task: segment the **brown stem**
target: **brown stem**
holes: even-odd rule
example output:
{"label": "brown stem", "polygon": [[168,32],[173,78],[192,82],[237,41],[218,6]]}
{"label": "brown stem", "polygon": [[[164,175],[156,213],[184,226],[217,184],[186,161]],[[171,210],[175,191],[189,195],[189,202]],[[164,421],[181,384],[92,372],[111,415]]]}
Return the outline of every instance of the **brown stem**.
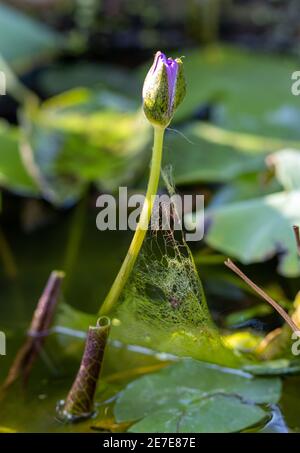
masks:
{"label": "brown stem", "polygon": [[46,286],[35,310],[30,327],[28,332],[28,336],[25,342],[19,350],[9,371],[6,379],[2,387],[2,391],[10,387],[21,375],[24,385],[27,382],[33,365],[38,356],[44,341],[47,332],[51,324],[56,306],[59,299],[61,284],[64,277],[64,273],[59,271],[53,271],[50,275]]}
{"label": "brown stem", "polygon": [[294,225],[293,228],[296,241],[297,250],[299,257],[300,255],[300,239],[299,226]]}
{"label": "brown stem", "polygon": [[88,333],[85,349],[79,370],[74,382],[65,402],[60,403],[58,410],[59,416],[65,420],[71,422],[77,421],[78,419],[87,418],[91,416],[93,412],[94,398],[98,381],[102,366],[105,349],[110,329],[110,318],[103,316],[98,321],[96,327],[90,327]]}
{"label": "brown stem", "polygon": [[294,332],[298,333],[300,329],[297,326],[290,317],[277,302],[276,302],[259,287],[246,276],[230,259],[227,259],[224,264],[234,272],[252,288],[256,293],[260,295],[260,297],[269,303],[279,313]]}

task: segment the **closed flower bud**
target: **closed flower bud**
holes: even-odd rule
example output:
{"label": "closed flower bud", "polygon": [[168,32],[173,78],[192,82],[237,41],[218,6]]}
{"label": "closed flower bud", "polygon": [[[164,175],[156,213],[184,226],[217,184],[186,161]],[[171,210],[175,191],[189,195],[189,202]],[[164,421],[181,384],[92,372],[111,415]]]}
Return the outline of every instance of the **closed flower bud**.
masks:
{"label": "closed flower bud", "polygon": [[168,126],[177,108],[184,98],[186,90],[186,85],[183,70],[183,64],[180,58],[174,59],[166,57],[163,53],[157,52],[154,59],[154,62],[146,77],[143,88],[143,106],[146,117],[152,124],[164,127]]}

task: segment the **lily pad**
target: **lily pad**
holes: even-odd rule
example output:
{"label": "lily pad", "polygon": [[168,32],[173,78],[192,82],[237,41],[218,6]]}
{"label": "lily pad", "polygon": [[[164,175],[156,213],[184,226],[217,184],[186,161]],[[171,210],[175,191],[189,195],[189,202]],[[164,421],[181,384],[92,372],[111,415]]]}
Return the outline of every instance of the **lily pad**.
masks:
{"label": "lily pad", "polygon": [[256,375],[277,375],[300,374],[300,359],[289,360],[291,359],[278,359],[276,360],[264,361],[264,362],[256,364],[244,366],[244,370]]}
{"label": "lily pad", "polygon": [[118,399],[114,410],[117,422],[133,422],[130,432],[233,432],[240,431],[258,423],[268,416],[268,412],[259,405],[266,403],[277,403],[280,397],[281,389],[281,384],[279,379],[254,378],[249,374],[239,372],[231,369],[227,369],[190,359],[185,359],[180,362],[163,369],[159,372],[148,375],[134,381],[128,385]]}
{"label": "lily pad", "polygon": [[267,416],[265,411],[258,406],[244,403],[237,397],[231,396],[216,395],[204,399],[194,404],[190,404],[187,411],[181,407],[159,410],[147,416],[141,421],[134,425],[129,431],[136,432],[157,432],[172,433],[176,432],[187,433],[199,432],[200,433],[211,433],[234,432],[239,431],[245,427],[253,425]]}

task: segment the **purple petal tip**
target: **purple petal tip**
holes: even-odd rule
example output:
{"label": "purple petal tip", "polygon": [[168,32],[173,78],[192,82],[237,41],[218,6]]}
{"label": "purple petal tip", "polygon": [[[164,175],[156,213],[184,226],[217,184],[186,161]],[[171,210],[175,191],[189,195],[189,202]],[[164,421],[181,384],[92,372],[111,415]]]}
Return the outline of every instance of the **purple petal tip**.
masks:
{"label": "purple petal tip", "polygon": [[175,94],[176,83],[178,68],[178,64],[174,59],[166,57],[167,56],[163,53],[159,51],[158,53],[157,51],[155,58],[155,62],[153,70],[153,72],[155,71],[160,61],[165,65],[167,72],[168,81],[169,103],[169,107],[171,108],[172,107]]}

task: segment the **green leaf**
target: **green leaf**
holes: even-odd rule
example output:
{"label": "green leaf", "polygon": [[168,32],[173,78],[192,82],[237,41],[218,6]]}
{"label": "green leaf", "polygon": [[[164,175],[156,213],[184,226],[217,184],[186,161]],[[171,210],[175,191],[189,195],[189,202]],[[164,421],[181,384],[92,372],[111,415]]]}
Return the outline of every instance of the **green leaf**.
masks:
{"label": "green leaf", "polygon": [[256,364],[247,365],[243,367],[245,371],[249,372],[255,375],[279,375],[300,374],[300,359],[294,359],[293,360],[287,359],[278,359],[276,360],[264,361],[264,362]]}
{"label": "green leaf", "polygon": [[[274,166],[276,178],[270,184],[260,188],[258,182],[252,179],[233,183],[222,189],[214,198],[210,206],[206,211],[207,216],[211,221],[210,227],[205,238],[206,242],[213,248],[238,259],[245,264],[265,261],[280,252],[278,269],[281,274],[290,277],[294,277],[300,275],[300,267],[292,227],[300,223],[299,205],[300,201],[299,181],[300,161],[300,151],[296,149],[287,149],[274,152],[266,158],[268,164]],[[275,189],[280,191],[280,184],[287,191],[283,192],[268,193]],[[187,215],[187,222],[192,218]],[[251,194],[257,197],[251,199]],[[263,196],[259,197],[260,192]]]}
{"label": "green leaf", "polygon": [[66,358],[68,356],[73,356],[79,359],[82,354],[82,349],[85,342],[89,327],[95,325],[97,320],[97,316],[86,313],[68,305],[65,303],[61,303],[58,307],[52,327],[52,331],[56,335],[52,338],[53,346],[57,348],[57,352],[59,355],[62,351]]}
{"label": "green leaf", "polygon": [[236,432],[255,424],[266,417],[266,412],[258,406],[245,403],[235,396],[228,396],[216,395],[190,405],[187,410],[182,407],[158,410],[152,413],[133,426],[129,431],[137,433],[155,433],[159,432],[164,433],[217,433]]}
{"label": "green leaf", "polygon": [[19,150],[19,134],[17,129],[8,125],[3,122],[0,122],[0,185],[8,189],[17,193],[21,193],[33,195],[37,194],[38,190],[36,185],[27,172],[22,161]]}
{"label": "green leaf", "polygon": [[292,226],[300,223],[300,214],[299,210],[300,200],[300,190],[295,190],[291,192],[281,192],[250,200],[230,204],[213,209],[209,213],[212,223],[205,241],[214,248],[239,259],[243,264],[266,261],[280,251],[279,272],[284,275],[291,277],[299,275],[300,269]]}
{"label": "green leaf", "polygon": [[299,129],[300,113],[299,99],[291,94],[292,83],[291,76],[298,64],[294,59],[281,56],[270,56],[227,46],[212,46],[200,51],[185,52],[184,64],[188,88],[186,98],[175,117],[176,121],[187,119],[203,104],[209,102],[214,106],[213,116],[216,124],[233,131],[245,132],[259,134],[264,136],[299,139],[300,135]]}
{"label": "green leaf", "polygon": [[129,96],[140,105],[140,92],[137,88],[137,81],[134,73],[123,68],[107,64],[84,61],[75,61],[77,62],[59,63],[54,64],[42,71],[38,78],[39,84],[44,92],[46,92],[49,96],[53,96],[65,91],[79,87],[100,87],[113,92]]}
{"label": "green leaf", "polygon": [[268,163],[274,166],[277,179],[286,191],[290,191],[295,189],[298,190],[300,189],[300,150],[294,149],[286,149],[279,151],[272,154],[267,159]]}
{"label": "green leaf", "polygon": [[[176,184],[186,184],[202,182],[230,182],[244,175],[253,175],[257,178],[257,172],[267,169],[265,159],[268,153],[278,151],[287,146],[291,148],[300,147],[300,142],[273,138],[269,138],[253,134],[247,134],[229,131],[205,122],[194,121],[179,131],[170,129],[166,135],[166,141],[164,149],[164,162],[172,164]],[[256,182],[250,181],[246,192],[264,192],[266,184],[258,186]],[[228,190],[227,185],[224,190]]]}
{"label": "green leaf", "polygon": [[88,182],[95,182],[107,190],[116,190],[120,185],[125,184],[135,178],[137,171],[147,163],[142,157],[149,141],[150,127],[142,117],[140,111],[136,111],[132,101],[123,96],[101,90],[76,89],[69,91],[47,101],[38,109],[27,108],[23,125],[31,160],[36,170],[37,180],[45,197],[56,204],[63,204],[78,198]]}
{"label": "green leaf", "polygon": [[258,404],[279,402],[281,387],[279,379],[254,378],[250,375],[189,359],[185,359],[156,373],[144,376],[130,383],[118,399],[114,410],[117,422],[132,421],[138,421],[129,429],[133,432],[226,432],[239,431],[257,423],[266,417],[267,413]]}
{"label": "green leaf", "polygon": [[258,317],[262,317],[272,314],[272,307],[264,303],[258,304],[242,310],[236,311],[228,315],[225,319],[225,323],[226,327],[233,327],[238,324],[244,323],[244,322]]}
{"label": "green leaf", "polygon": [[62,48],[62,39],[60,35],[47,27],[13,8],[0,4],[0,54],[11,64],[18,67],[25,65],[47,54],[56,53]]}
{"label": "green leaf", "polygon": [[216,208],[223,205],[235,202],[238,202],[263,196],[268,195],[281,190],[281,187],[277,180],[273,178],[267,181],[261,173],[253,173],[248,175],[241,175],[240,178],[220,187],[214,195],[210,204],[210,208]]}
{"label": "green leaf", "polygon": [[[94,325],[97,320],[97,316],[90,314],[86,313],[71,306],[65,303],[61,303],[58,308],[58,311],[55,317],[55,326],[70,329],[70,335],[73,330],[75,338],[78,331],[78,334],[86,334],[87,331],[90,325]],[[77,336],[82,337],[82,335]]]}
{"label": "green leaf", "polygon": [[262,142],[258,152],[254,144],[248,143],[249,150],[243,150],[240,144],[235,145],[233,141],[231,145],[219,143],[207,137],[205,133],[207,126],[201,123],[195,122],[184,128],[179,135],[175,130],[168,133],[164,153],[164,163],[171,162],[175,181],[178,184],[185,184],[196,183],[200,181],[211,182],[209,181],[226,182],[246,173],[256,172],[265,168],[265,153]]}

